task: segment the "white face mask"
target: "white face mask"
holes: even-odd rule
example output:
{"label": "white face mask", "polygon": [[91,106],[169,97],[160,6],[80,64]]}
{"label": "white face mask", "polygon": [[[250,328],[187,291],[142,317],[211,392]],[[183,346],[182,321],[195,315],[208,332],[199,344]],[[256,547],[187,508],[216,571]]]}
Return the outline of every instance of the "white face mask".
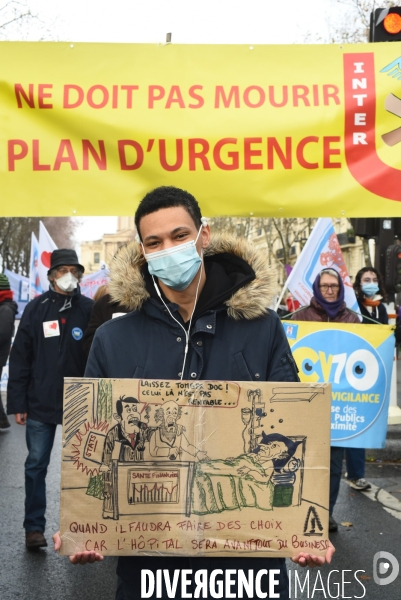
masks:
{"label": "white face mask", "polygon": [[55,282],[58,287],[65,292],[71,292],[75,289],[77,288],[78,283],[78,279],[75,277],[69,272],[68,272],[58,279],[57,278]]}

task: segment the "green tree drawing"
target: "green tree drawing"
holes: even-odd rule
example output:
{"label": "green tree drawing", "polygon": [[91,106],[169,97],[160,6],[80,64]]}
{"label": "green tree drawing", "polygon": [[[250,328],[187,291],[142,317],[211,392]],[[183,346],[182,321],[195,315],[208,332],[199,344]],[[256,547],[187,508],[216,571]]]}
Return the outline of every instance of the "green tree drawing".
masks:
{"label": "green tree drawing", "polygon": [[97,422],[106,421],[111,422],[112,418],[113,411],[112,400],[112,385],[111,381],[101,379],[99,382],[98,392],[97,407]]}

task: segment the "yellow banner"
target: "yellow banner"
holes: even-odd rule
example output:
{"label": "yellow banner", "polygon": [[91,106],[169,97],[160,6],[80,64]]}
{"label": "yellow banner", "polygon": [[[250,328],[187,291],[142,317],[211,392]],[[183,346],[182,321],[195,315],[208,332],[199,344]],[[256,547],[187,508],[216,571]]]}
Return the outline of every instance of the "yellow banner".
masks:
{"label": "yellow banner", "polygon": [[145,193],[158,185],[174,185],[190,190],[199,200],[205,215],[301,216],[305,217],[401,216],[401,99],[397,97],[401,75],[401,44],[387,44],[272,46],[81,44],[65,43],[0,43],[0,215],[130,215]]}

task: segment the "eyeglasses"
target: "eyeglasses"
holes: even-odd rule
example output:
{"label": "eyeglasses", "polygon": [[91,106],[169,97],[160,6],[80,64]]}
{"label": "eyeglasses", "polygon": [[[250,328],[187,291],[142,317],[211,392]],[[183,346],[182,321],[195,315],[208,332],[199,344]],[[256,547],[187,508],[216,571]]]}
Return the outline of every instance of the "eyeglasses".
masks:
{"label": "eyeglasses", "polygon": [[73,276],[78,277],[80,273],[80,270],[74,267],[73,268],[69,268],[64,266],[62,267],[57,268],[57,273],[63,275],[64,275],[70,272]]}
{"label": "eyeglasses", "polygon": [[333,290],[331,291],[336,291],[338,290],[340,286],[337,284],[323,284],[319,286],[320,289],[324,291],[327,291],[329,288]]}

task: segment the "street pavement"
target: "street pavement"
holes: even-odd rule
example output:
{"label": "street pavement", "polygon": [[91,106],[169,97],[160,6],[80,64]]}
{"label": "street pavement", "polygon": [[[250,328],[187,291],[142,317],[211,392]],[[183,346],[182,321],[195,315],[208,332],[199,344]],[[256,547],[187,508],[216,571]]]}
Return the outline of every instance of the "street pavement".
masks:
{"label": "street pavement", "polygon": [[117,581],[115,573],[117,558],[107,556],[101,564],[78,566],[70,564],[68,558],[57,556],[52,547],[51,534],[59,529],[59,513],[61,454],[61,427],[58,427],[47,478],[47,520],[46,533],[48,548],[32,552],[25,549],[25,537],[22,525],[24,509],[24,463],[27,453],[25,441],[25,427],[12,423],[11,429],[0,431],[0,513],[2,557],[0,564],[0,600],[113,600]]}
{"label": "street pavement", "polygon": [[[61,453],[61,427],[58,428],[47,479],[48,496],[47,525],[48,548],[33,552],[26,551],[24,544],[24,532],[22,527],[24,494],[23,466],[26,455],[25,430],[13,422],[10,430],[0,430],[0,513],[2,556],[0,566],[0,600],[113,600],[116,582],[116,557],[106,557],[102,563],[94,565],[76,566],[70,564],[68,558],[58,556],[52,549],[51,534],[58,530]],[[392,584],[381,586],[373,581],[373,556],[380,551],[390,552],[401,564],[401,452],[398,462],[367,463],[366,476],[373,485],[373,491],[369,493],[354,491],[342,480],[339,498],[334,515],[339,524],[339,531],[330,536],[337,550],[331,565],[318,570],[297,569],[294,564],[288,561],[291,578],[292,598],[321,600],[325,598],[365,598],[369,600],[401,600],[401,573]],[[304,588],[302,592],[298,583],[294,585],[297,576]],[[358,570],[361,577],[358,581],[354,574]],[[309,571],[309,586],[306,578]],[[401,448],[401,434],[399,442]]]}

